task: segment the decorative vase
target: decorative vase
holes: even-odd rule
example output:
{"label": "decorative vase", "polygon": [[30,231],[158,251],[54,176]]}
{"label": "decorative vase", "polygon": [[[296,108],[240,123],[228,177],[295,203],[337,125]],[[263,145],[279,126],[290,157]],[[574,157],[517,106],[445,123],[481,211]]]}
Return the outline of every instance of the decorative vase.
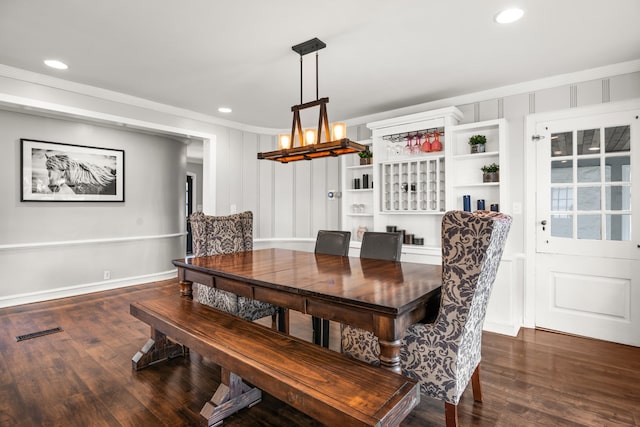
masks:
{"label": "decorative vase", "polygon": [[483,174],[483,182],[499,182],[499,172],[486,172],[484,173]]}
{"label": "decorative vase", "polygon": [[357,239],[358,241],[362,241],[362,240],[364,233],[368,231],[367,227],[363,226],[359,226],[356,232]]}
{"label": "decorative vase", "polygon": [[360,165],[367,165],[371,164],[372,158],[360,158]]}
{"label": "decorative vase", "polygon": [[477,153],[484,153],[485,151],[485,144],[477,144],[469,146],[471,147],[471,152],[472,154]]}

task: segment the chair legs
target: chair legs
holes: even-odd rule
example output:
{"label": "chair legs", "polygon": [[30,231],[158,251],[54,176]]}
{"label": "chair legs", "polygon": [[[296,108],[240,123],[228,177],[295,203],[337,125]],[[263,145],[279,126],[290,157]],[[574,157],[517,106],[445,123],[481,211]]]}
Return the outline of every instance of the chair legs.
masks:
{"label": "chair legs", "polygon": [[313,341],[314,344],[321,345],[326,348],[329,348],[329,320],[320,318],[313,316],[312,319]]}
{"label": "chair legs", "polygon": [[[446,427],[458,427],[458,418],[457,405],[445,402],[445,411]],[[473,393],[474,401],[478,402],[482,402],[482,395],[480,381],[480,365],[478,365],[474,371],[472,375],[471,381]]]}
{"label": "chair legs", "polygon": [[279,307],[277,313],[272,316],[272,328],[276,330],[276,318],[277,320],[277,329],[281,332],[286,333],[284,334],[289,334],[289,310],[285,308]]}
{"label": "chair legs", "polygon": [[321,320],[323,319],[313,316],[312,317],[312,329],[313,333],[312,340],[314,344],[319,345],[321,344],[322,331],[321,330]]}
{"label": "chair legs", "polygon": [[458,425],[458,420],[457,405],[452,404],[447,402],[445,402],[445,409],[446,427],[457,427]]}
{"label": "chair legs", "polygon": [[322,346],[326,348],[329,348],[329,331],[330,327],[329,320],[325,319],[322,319]]}
{"label": "chair legs", "polygon": [[480,380],[480,365],[478,364],[472,375],[471,381],[472,383],[472,387],[474,399],[477,402],[482,402],[482,394]]}

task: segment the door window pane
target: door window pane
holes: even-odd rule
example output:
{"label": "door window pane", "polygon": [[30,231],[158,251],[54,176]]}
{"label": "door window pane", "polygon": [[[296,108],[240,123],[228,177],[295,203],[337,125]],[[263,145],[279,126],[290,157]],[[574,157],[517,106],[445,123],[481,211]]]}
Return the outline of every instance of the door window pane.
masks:
{"label": "door window pane", "polygon": [[605,188],[606,206],[606,210],[631,210],[631,188],[628,186],[611,186]]}
{"label": "door window pane", "polygon": [[578,210],[586,211],[593,210],[601,210],[601,194],[600,187],[578,187],[577,190],[577,206]]}
{"label": "door window pane", "polygon": [[572,238],[573,236],[573,215],[551,215],[551,228],[550,232],[551,236],[555,237]]}
{"label": "door window pane", "polygon": [[577,155],[585,155],[600,154],[600,129],[591,129],[589,130],[577,130]]}
{"label": "door window pane", "polygon": [[578,159],[577,182],[601,182],[600,169],[600,158],[592,158],[590,159]]}
{"label": "door window pane", "polygon": [[557,160],[551,162],[551,183],[573,183],[573,160]]}
{"label": "door window pane", "polygon": [[630,152],[630,125],[622,126],[607,128],[605,128],[605,153],[620,152]]}
{"label": "door window pane", "polygon": [[573,154],[573,132],[563,132],[561,133],[555,133],[551,135],[551,157],[568,156]]}
{"label": "door window pane", "polygon": [[558,187],[556,188],[551,188],[551,211],[569,211],[573,209],[573,187]]}
{"label": "door window pane", "polygon": [[579,215],[577,219],[578,220],[577,225],[577,239],[584,239],[601,240],[601,215]]}
{"label": "door window pane", "polygon": [[606,215],[606,240],[623,241],[631,241],[631,215]]}
{"label": "door window pane", "polygon": [[630,156],[623,156],[619,157],[607,157],[605,160],[605,178],[606,182],[630,182]]}

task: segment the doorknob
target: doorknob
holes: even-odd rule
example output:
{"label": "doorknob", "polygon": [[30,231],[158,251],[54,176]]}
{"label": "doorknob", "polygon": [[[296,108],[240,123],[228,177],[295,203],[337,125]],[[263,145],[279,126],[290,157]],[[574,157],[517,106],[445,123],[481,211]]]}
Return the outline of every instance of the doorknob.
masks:
{"label": "doorknob", "polygon": [[542,220],[541,223],[543,232],[544,231],[546,230],[546,226],[547,222],[546,220]]}

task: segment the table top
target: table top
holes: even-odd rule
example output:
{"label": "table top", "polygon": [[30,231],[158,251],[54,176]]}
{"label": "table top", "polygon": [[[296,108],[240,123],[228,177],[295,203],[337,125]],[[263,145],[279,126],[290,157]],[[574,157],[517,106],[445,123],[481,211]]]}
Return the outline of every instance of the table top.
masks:
{"label": "table top", "polygon": [[273,248],[230,254],[188,258],[174,260],[173,264],[177,267],[241,281],[246,283],[314,297],[367,307],[394,315],[411,310],[440,288],[441,284],[441,266],[415,263],[401,262],[329,255],[283,249]]}

